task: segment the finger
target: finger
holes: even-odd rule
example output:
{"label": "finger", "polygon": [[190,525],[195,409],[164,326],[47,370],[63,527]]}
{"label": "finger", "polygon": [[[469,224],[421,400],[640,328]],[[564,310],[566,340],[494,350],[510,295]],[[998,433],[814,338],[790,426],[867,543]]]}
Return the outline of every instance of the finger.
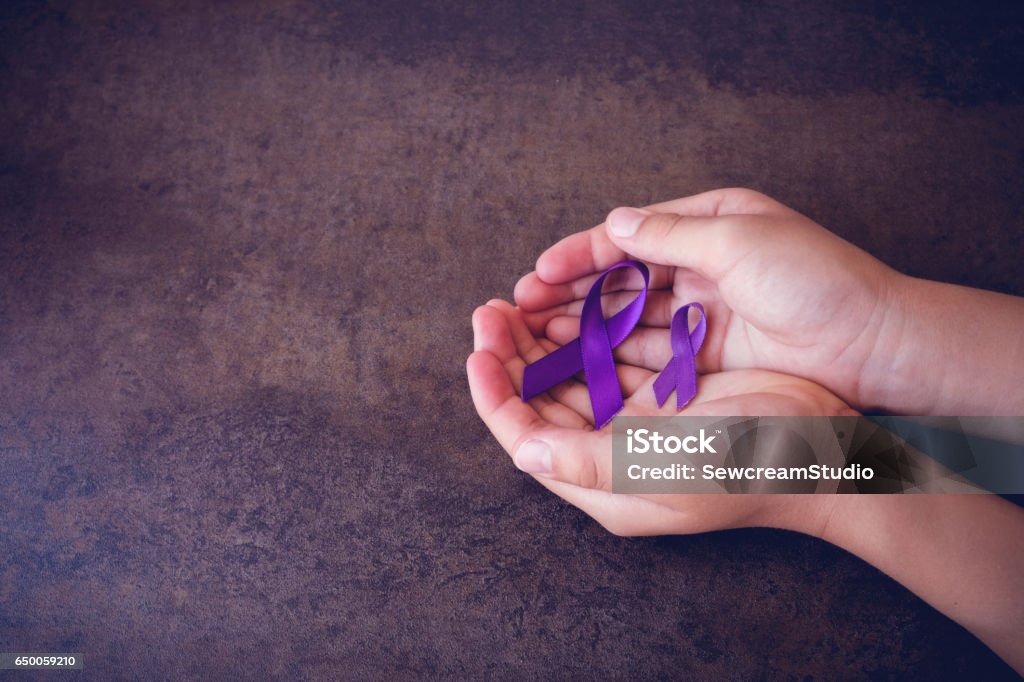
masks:
{"label": "finger", "polygon": [[581,488],[605,491],[611,491],[611,459],[612,437],[610,429],[590,432],[568,429],[549,429],[535,430],[523,436],[515,449],[513,458],[517,467],[546,481],[554,481]]}
{"label": "finger", "polygon": [[[488,303],[500,309],[505,316],[520,355],[521,361],[513,360],[512,363],[521,362],[523,367],[517,367],[514,376],[521,377],[526,364],[538,360],[549,352],[542,348],[523,322],[521,313],[506,302],[498,300]],[[580,380],[568,379],[548,389],[549,399],[565,406],[583,418],[589,426],[594,426],[594,417],[589,392],[585,385],[585,379]],[[621,388],[628,395],[649,376],[648,372],[619,364],[616,368]],[[516,387],[521,391],[521,378]]]}
{"label": "finger", "polygon": [[517,356],[517,349],[504,319],[499,310],[489,305],[483,305],[476,308],[472,316],[472,325],[474,333],[474,350],[488,350],[503,363]]}
{"label": "finger", "polygon": [[[621,344],[613,349],[614,358],[625,365],[656,372],[660,372],[672,357],[669,329],[659,328],[636,327]],[[546,335],[555,342],[564,344],[578,333],[579,323],[578,318],[568,317],[560,317],[552,320],[548,325]]]}
{"label": "finger", "polygon": [[551,319],[566,313],[568,304],[557,306],[540,311],[528,311],[520,307],[523,312],[523,318],[524,322],[533,334],[539,338],[545,335],[544,331],[547,324]]}
{"label": "finger", "polygon": [[[664,289],[649,290],[638,325],[669,327],[676,299],[672,291]],[[578,319],[581,314],[585,299],[575,299],[540,311],[523,311],[523,320],[534,335],[540,337],[545,335],[545,330],[549,322],[556,317],[573,316]],[[634,291],[615,291],[602,294],[601,301],[602,312],[605,319],[612,316],[627,306],[638,294]],[[695,300],[706,301],[710,300],[711,296],[695,297]]]}
{"label": "finger", "polygon": [[[516,348],[517,355],[504,363],[516,390],[521,392],[522,384],[522,377],[526,364],[537,360],[550,352],[541,346],[526,326],[519,311],[508,303],[498,299],[489,302],[487,307],[499,312],[504,318],[506,326]],[[553,402],[564,406],[582,418],[587,425],[594,426],[594,417],[589,392],[585,385],[585,378],[581,373],[582,381],[569,379],[553,386],[544,394],[533,399],[540,401],[537,408],[542,415],[547,416],[545,406]],[[651,377],[651,372],[646,369],[617,363],[616,371],[621,389],[627,397]],[[561,418],[558,423],[565,424]]]}
{"label": "finger", "polygon": [[538,345],[537,338],[530,330],[525,323],[521,312],[508,302],[501,299],[491,299],[487,305],[498,311],[503,317],[512,339],[516,354],[527,363],[535,361],[547,353]]}
{"label": "finger", "polygon": [[498,441],[507,452],[514,453],[523,435],[551,427],[529,403],[523,402],[514,388],[503,365],[493,353],[485,350],[473,352],[467,360],[467,371],[472,399],[478,414]]}
{"label": "finger", "polygon": [[[638,324],[644,326],[669,328],[675,308],[679,306],[676,297],[670,290],[649,291]],[[579,320],[584,302],[581,298],[537,312],[524,312],[523,317],[531,329],[539,327],[540,331],[538,336],[544,336],[548,323],[555,318],[564,317],[572,317],[576,319],[577,332],[571,339],[578,335]],[[601,306],[605,318],[610,317],[628,305],[636,296],[636,292],[611,292],[601,295]],[[707,301],[709,297],[695,297],[695,300]],[[558,339],[559,344],[566,342]]]}
{"label": "finger", "polygon": [[536,262],[536,274],[541,282],[554,283],[567,282],[589,274],[599,273],[626,258],[626,253],[609,239],[603,225],[598,225],[587,230],[567,236],[543,252]]}
{"label": "finger", "polygon": [[[594,424],[593,409],[584,374],[579,375],[549,388],[548,392],[555,400],[564,404],[583,416],[592,425]],[[648,369],[617,363],[616,372],[621,392],[625,399],[642,390],[642,387],[648,383],[654,373]]]}
{"label": "finger", "polygon": [[[567,282],[591,274],[600,272],[635,253],[609,237],[603,223],[588,230],[570,235],[549,248],[538,258],[536,271],[539,281],[554,284]],[[795,212],[765,195],[751,190],[736,188],[725,188],[651,205],[646,208],[653,213],[673,213],[686,216],[703,217],[742,214],[765,215]],[[520,293],[517,285],[516,300],[518,304],[533,309],[531,280],[525,283]],[[654,259],[653,263],[662,263]]]}
{"label": "finger", "polygon": [[[497,358],[501,364],[513,389],[517,395],[521,394],[522,377],[525,364],[516,347],[516,341],[507,319],[499,307],[490,304],[477,308],[473,315],[474,343],[476,350],[487,351]],[[541,395],[531,399],[530,403],[538,414],[544,419],[556,425],[579,428],[592,428],[592,416],[588,422],[587,417],[573,410],[562,401],[558,401],[547,395]],[[542,356],[544,351],[534,343],[531,353],[534,357]],[[498,300],[498,305],[508,307],[507,303]],[[519,339],[519,343],[525,344],[524,339]]]}
{"label": "finger", "polygon": [[[586,375],[582,372],[572,378],[550,388],[548,392],[554,399],[567,405],[585,417],[590,424],[594,423],[591,399],[586,384]],[[616,363],[616,372],[621,391],[627,397],[633,394],[651,378],[652,372],[648,369],[621,363]],[[541,343],[552,349],[560,346],[548,339],[542,339]]]}
{"label": "finger", "polygon": [[474,351],[467,360],[467,370],[472,398],[478,413],[503,448],[512,455],[516,466],[525,472],[585,487],[610,490],[610,459],[611,431],[600,433],[578,429],[554,427],[548,423],[528,404],[520,400],[498,359],[488,351]]}
{"label": "finger", "polygon": [[[518,362],[518,371],[513,374],[517,389],[521,391],[521,378],[526,365],[538,360],[550,351],[542,347],[526,326],[520,311],[504,301],[495,299],[488,303],[503,315],[519,356],[512,362],[514,366]],[[566,381],[557,385],[548,391],[556,400],[568,406],[586,419],[592,424],[594,419],[589,404],[589,398],[586,389],[577,382]]]}
{"label": "finger", "polygon": [[[565,406],[586,421],[586,428],[593,428],[594,422],[592,403],[585,379],[585,375],[581,372],[576,376],[559,383],[549,388],[545,393],[554,401]],[[651,378],[652,372],[646,369],[617,363],[616,372],[622,394],[627,397],[632,395]],[[537,342],[547,354],[558,348],[560,344],[542,338]]]}
{"label": "finger", "polygon": [[793,214],[797,212],[777,201],[757,191],[741,188],[722,188],[690,196],[649,205],[644,208],[654,213],[675,213],[680,215],[700,217],[711,217],[742,214],[753,215],[763,215],[788,213]]}
{"label": "finger", "polygon": [[[649,369],[619,362],[621,363],[616,363],[616,373],[620,387],[624,398],[632,395],[638,391],[650,380],[654,373]],[[586,378],[583,374],[579,380],[586,384]]]}
{"label": "finger", "polygon": [[[515,301],[524,311],[535,312],[572,301],[584,299],[590,291],[597,279],[603,275],[607,267],[597,271],[589,271],[576,278],[556,283],[545,281],[537,271],[529,273],[517,282],[514,292]],[[612,271],[602,285],[602,292],[627,291],[639,292],[643,287],[643,279],[641,274],[633,268]],[[672,287],[674,280],[674,269],[669,267],[653,267],[649,265],[649,290],[668,289]],[[616,263],[609,263],[609,267]]]}
{"label": "finger", "polygon": [[[613,349],[613,355],[616,361],[624,365],[655,372],[661,372],[672,357],[670,330],[654,327],[636,327],[621,344]],[[706,339],[701,351],[696,354],[696,367],[698,372],[707,373],[719,371],[721,362],[714,350],[720,346],[720,335],[716,330]],[[558,317],[550,321],[545,332],[546,336],[556,343],[565,344],[578,333],[579,318],[571,317]]]}
{"label": "finger", "polygon": [[[575,316],[578,320],[584,304],[584,299],[576,299],[539,311],[523,311],[524,322],[535,336],[542,337],[549,322],[556,317]],[[671,292],[666,290],[648,291],[647,299],[638,323],[653,326],[663,317],[664,312],[661,308],[671,308],[673,297]],[[601,298],[602,313],[605,318],[612,316],[627,306],[638,295],[634,290],[604,293]],[[671,317],[669,312],[667,318]]]}
{"label": "finger", "polygon": [[[718,286],[691,270],[676,269],[671,289],[650,289],[639,321],[640,325],[655,327],[669,327],[676,308],[684,301],[697,301],[702,303],[707,310],[717,307],[721,301]],[[547,323],[555,317],[563,315],[580,316],[585,298],[577,298],[539,311],[523,310],[523,318],[531,332],[538,337],[544,336]],[[602,294],[601,303],[604,317],[609,317],[625,307],[637,295],[631,291],[612,291]]]}
{"label": "finger", "polygon": [[[565,406],[581,416],[592,430],[594,426],[594,417],[588,389],[582,382],[574,378],[569,378],[547,389],[546,394],[553,400]],[[543,346],[552,350],[559,346],[546,339],[540,343],[551,345]]]}
{"label": "finger", "polygon": [[508,441],[492,428],[493,423],[509,423],[512,419],[531,428],[547,425],[575,429],[593,429],[580,415],[566,407],[549,399],[536,399],[524,404],[511,383],[507,372],[496,357],[488,351],[475,351],[467,361],[467,373],[474,402],[479,414],[508,452]]}
{"label": "finger", "polygon": [[[581,416],[590,430],[594,429],[594,418],[588,388],[574,377],[549,388],[546,393],[554,401],[563,405],[568,409]],[[560,346],[547,339],[540,339],[539,343],[546,352],[551,352]]]}
{"label": "finger", "polygon": [[609,237],[618,243],[634,257],[663,265],[687,268],[716,283],[743,259],[763,244],[765,217],[756,216],[691,217],[672,213],[653,213],[623,206],[612,211],[606,221]]}

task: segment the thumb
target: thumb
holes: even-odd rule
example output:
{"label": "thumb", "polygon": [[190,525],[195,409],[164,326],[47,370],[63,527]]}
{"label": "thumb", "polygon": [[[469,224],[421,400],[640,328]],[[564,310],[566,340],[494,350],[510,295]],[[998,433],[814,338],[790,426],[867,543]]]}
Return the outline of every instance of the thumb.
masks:
{"label": "thumb", "polygon": [[558,481],[583,488],[611,491],[611,465],[612,443],[611,431],[588,431],[564,428],[532,434],[516,446],[513,457],[515,465],[521,470],[541,478]]}
{"label": "thumb", "polygon": [[742,216],[686,216],[673,213],[656,213],[646,209],[619,207],[610,212],[605,222],[607,234],[614,244],[631,256],[655,264],[682,267],[692,270],[715,282],[728,271],[736,260],[747,252],[743,242],[749,242],[750,231],[744,229]]}

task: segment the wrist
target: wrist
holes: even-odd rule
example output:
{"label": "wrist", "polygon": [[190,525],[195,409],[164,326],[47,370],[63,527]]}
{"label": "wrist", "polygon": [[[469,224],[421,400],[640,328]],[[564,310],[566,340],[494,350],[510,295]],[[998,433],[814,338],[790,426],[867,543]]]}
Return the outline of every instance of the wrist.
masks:
{"label": "wrist", "polygon": [[857,394],[858,408],[867,411],[881,409],[898,413],[930,413],[921,407],[934,393],[935,387],[928,385],[928,373],[922,372],[922,368],[932,367],[931,376],[935,376],[934,368],[926,355],[934,339],[923,341],[916,337],[920,329],[919,320],[923,307],[921,303],[923,281],[891,270],[881,289],[878,326],[872,351],[862,369]]}
{"label": "wrist", "polygon": [[1024,576],[1024,511],[996,495],[974,494],[955,495],[907,494],[903,495],[839,495],[821,539],[842,548],[881,570],[981,639],[1019,672],[1024,668],[1024,604],[1021,599]]}
{"label": "wrist", "polygon": [[892,413],[920,415],[966,415],[1021,414],[1024,403],[1019,387],[1024,378],[1024,343],[1019,330],[1024,327],[1024,300],[1013,296],[911,277],[894,272],[886,280],[874,347],[861,373],[857,394],[859,406],[866,409],[880,408]]}
{"label": "wrist", "polygon": [[760,515],[759,523],[753,525],[776,528],[797,532],[819,538],[823,538],[830,524],[837,497],[836,495],[800,494],[776,494],[765,496],[767,500]]}

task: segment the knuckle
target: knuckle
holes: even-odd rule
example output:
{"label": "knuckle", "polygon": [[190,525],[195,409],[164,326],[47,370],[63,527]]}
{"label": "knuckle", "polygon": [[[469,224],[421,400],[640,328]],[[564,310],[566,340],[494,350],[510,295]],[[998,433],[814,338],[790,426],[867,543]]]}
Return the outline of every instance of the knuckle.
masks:
{"label": "knuckle", "polygon": [[595,438],[587,440],[591,442],[590,450],[587,457],[593,472],[593,483],[592,488],[608,492],[612,492],[612,472],[609,459],[603,458],[597,455],[598,449],[606,449],[610,452],[612,446],[610,434],[604,433]]}
{"label": "knuckle", "polygon": [[589,452],[576,453],[576,458],[579,463],[578,472],[578,486],[591,489],[600,489],[602,482],[602,475],[594,459]]}
{"label": "knuckle", "polygon": [[569,481],[582,488],[607,491],[611,490],[610,471],[606,471],[605,467],[601,466],[601,459],[595,455],[595,447],[604,440],[599,434],[591,434],[579,439],[565,454],[565,459],[571,472],[573,480]]}
{"label": "knuckle", "polygon": [[676,230],[681,227],[685,217],[681,215],[673,213],[659,213],[648,217],[641,223],[641,230],[653,240],[661,241],[671,237]]}

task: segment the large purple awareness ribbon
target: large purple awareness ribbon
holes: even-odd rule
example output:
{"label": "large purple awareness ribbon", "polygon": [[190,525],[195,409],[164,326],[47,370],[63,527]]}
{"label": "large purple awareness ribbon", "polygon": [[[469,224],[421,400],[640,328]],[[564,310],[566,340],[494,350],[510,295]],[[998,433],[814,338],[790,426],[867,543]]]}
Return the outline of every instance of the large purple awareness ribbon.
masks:
{"label": "large purple awareness ribbon", "polygon": [[[626,338],[639,321],[645,304],[649,282],[649,271],[645,265],[636,261],[623,261],[609,268],[595,281],[587,295],[581,312],[579,337],[524,368],[522,398],[525,402],[583,370],[585,375],[597,429],[605,426],[624,405],[612,351]],[[602,285],[609,274],[621,268],[633,268],[641,273],[644,283],[637,296],[622,310],[605,320],[601,305]]]}
{"label": "large purple awareness ribbon", "polygon": [[[681,410],[697,393],[695,357],[702,345],[706,334],[706,314],[702,305],[695,302],[679,308],[673,316],[670,327],[670,337],[673,356],[653,385],[654,392],[659,406],[664,404],[675,389],[677,410]],[[691,306],[700,312],[700,319],[691,333],[689,329],[688,314]]]}

